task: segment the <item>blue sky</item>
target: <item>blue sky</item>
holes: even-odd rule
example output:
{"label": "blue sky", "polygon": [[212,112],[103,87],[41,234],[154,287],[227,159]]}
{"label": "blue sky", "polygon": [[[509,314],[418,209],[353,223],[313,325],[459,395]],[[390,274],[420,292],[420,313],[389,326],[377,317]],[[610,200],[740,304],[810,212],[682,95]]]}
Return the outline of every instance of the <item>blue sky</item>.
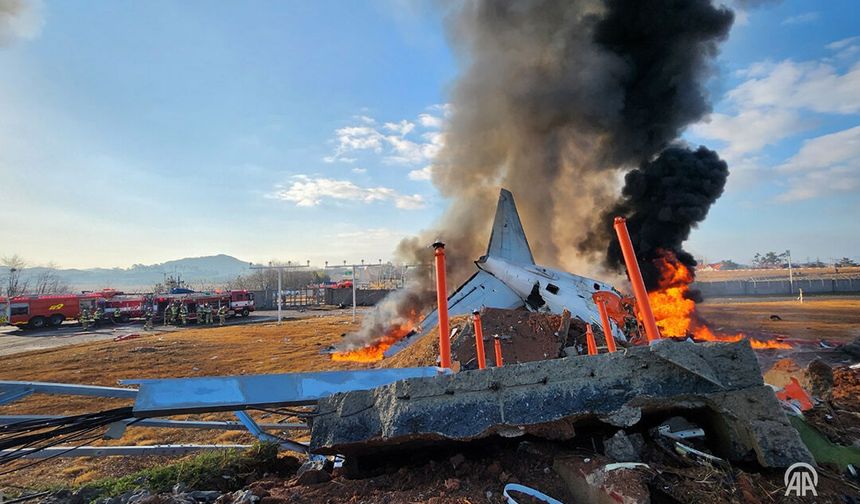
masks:
{"label": "blue sky", "polygon": [[[343,261],[388,259],[398,239],[430,225],[446,206],[428,179],[427,168],[444,140],[447,92],[459,69],[445,38],[443,15],[434,3],[398,1],[338,2],[69,1],[30,2],[30,11],[0,27],[0,255],[20,254],[33,264],[52,262],[64,267],[125,266],[221,252],[249,260]],[[798,259],[860,256],[860,197],[860,43],[860,4],[854,1],[809,2],[787,1],[741,14],[719,59],[719,73],[709,82],[716,113],[684,134],[689,141],[714,147],[731,163],[729,188],[687,246],[710,261],[726,258],[747,262],[756,251],[791,249]]]}

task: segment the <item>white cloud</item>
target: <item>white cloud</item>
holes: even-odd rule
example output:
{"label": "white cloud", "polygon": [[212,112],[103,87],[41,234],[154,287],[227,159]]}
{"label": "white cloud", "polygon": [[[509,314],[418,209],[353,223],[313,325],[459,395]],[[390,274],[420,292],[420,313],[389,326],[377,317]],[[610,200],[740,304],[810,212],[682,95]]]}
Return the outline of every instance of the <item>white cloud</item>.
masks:
{"label": "white cloud", "polygon": [[838,192],[857,191],[860,187],[860,125],[848,129],[806,140],[798,153],[776,168],[777,172],[788,178],[789,189],[777,197],[778,201],[789,202],[813,198]]}
{"label": "white cloud", "polygon": [[365,124],[374,124],[376,123],[375,119],[369,116],[365,115],[356,115],[352,117]]}
{"label": "white cloud", "polygon": [[381,152],[385,141],[385,136],[373,127],[369,126],[350,126],[337,129],[335,133],[337,145],[333,154],[322,159],[329,164],[338,161],[350,163],[356,161],[356,158],[346,156],[345,153],[366,150],[370,150],[376,152]]}
{"label": "white cloud", "polygon": [[774,109],[754,108],[741,111],[735,115],[714,113],[704,122],[695,125],[690,129],[693,133],[706,138],[722,140],[728,144],[726,149],[721,152],[724,157],[734,159],[751,152],[755,152],[786,137],[806,130],[814,126],[810,120],[802,120],[798,111],[786,109]]}
{"label": "white cloud", "polygon": [[402,120],[397,123],[387,122],[383,125],[385,129],[392,132],[401,137],[406,135],[411,132],[415,128],[415,124],[406,120]]}
{"label": "white cloud", "polygon": [[[734,186],[747,186],[755,182],[781,185],[784,189],[776,201],[789,202],[818,197],[841,191],[856,190],[860,179],[860,144],[858,127],[806,140],[795,155],[774,169],[763,149],[792,136],[820,126],[825,120],[824,114],[853,115],[860,113],[860,63],[853,54],[854,64],[836,67],[831,60],[797,62],[790,60],[775,62],[766,61],[753,64],[738,74],[746,80],[726,94],[726,112],[712,114],[703,122],[693,126],[691,132],[703,138],[721,140],[727,144],[720,152],[732,167]],[[827,48],[845,57],[860,37],[849,37],[828,44]]]}
{"label": "white cloud", "polygon": [[825,46],[830,50],[835,52],[836,57],[843,60],[849,60],[855,58],[860,52],[860,36],[854,36],[835,41]]}
{"label": "white cloud", "polygon": [[323,158],[325,162],[354,162],[358,159],[350,154],[362,151],[383,154],[383,161],[390,164],[414,164],[425,163],[433,159],[444,145],[444,137],[440,130],[444,125],[445,118],[450,112],[450,107],[446,105],[434,105],[429,109],[442,114],[442,116],[425,113],[419,115],[417,121],[425,131],[418,135],[416,131],[416,122],[403,119],[397,122],[384,122],[381,127],[375,127],[375,120],[365,116],[356,116],[364,124],[340,128],[335,131],[335,139],[336,145],[334,153]]}
{"label": "white cloud", "polygon": [[383,187],[361,187],[350,181],[324,178],[312,178],[306,175],[297,175],[288,187],[279,187],[271,197],[285,201],[293,202],[300,207],[312,207],[317,206],[325,200],[353,201],[367,204],[376,202],[393,201],[398,209],[418,209],[424,206],[423,197],[417,194],[411,195],[404,195],[391,188]]}
{"label": "white cloud", "polygon": [[847,114],[860,112],[860,61],[856,63],[844,73],[840,73],[834,66],[821,62],[797,62],[786,60],[776,64],[767,62],[752,65],[745,73],[751,78],[728,93],[728,99],[743,108],[758,107],[773,107],[799,109],[807,109],[813,112]]}
{"label": "white cloud", "polygon": [[427,128],[431,128],[438,129],[442,127],[445,121],[440,117],[429,114],[423,113],[418,116],[419,123],[423,126]]}
{"label": "white cloud", "polygon": [[860,40],[860,36],[852,36],[832,42],[826,46],[828,49],[835,50],[841,50],[852,45],[856,41]]}
{"label": "white cloud", "polygon": [[363,168],[356,167],[351,169],[352,172],[358,174],[363,174],[367,173],[367,169]]}
{"label": "white cloud", "polygon": [[428,165],[422,168],[410,171],[408,175],[409,179],[417,181],[428,181],[432,179],[432,165]]}
{"label": "white cloud", "polygon": [[414,142],[406,139],[395,137],[388,137],[387,139],[391,146],[391,154],[385,157],[385,161],[389,163],[402,164],[414,164],[431,160],[435,157],[444,145],[444,136],[440,133],[426,133],[421,136],[422,142]]}
{"label": "white cloud", "polygon": [[426,203],[424,199],[421,195],[417,194],[411,195],[404,195],[398,196],[395,200],[395,204],[397,208],[410,210],[415,209],[419,209],[424,208]]}
{"label": "white cloud", "polygon": [[786,18],[780,23],[783,25],[792,25],[805,24],[813,22],[820,18],[820,13],[813,11],[811,12],[807,12]]}
{"label": "white cloud", "polygon": [[453,112],[453,106],[449,103],[445,103],[443,104],[437,104],[431,105],[428,109],[435,112],[441,112],[444,118],[448,118]]}

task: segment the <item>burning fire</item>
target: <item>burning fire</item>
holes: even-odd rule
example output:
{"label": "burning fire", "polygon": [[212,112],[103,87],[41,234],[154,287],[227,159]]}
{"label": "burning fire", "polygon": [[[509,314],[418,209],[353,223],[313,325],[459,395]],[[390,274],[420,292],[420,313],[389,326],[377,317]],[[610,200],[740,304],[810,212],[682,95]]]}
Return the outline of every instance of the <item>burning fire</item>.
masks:
{"label": "burning fire", "polygon": [[330,358],[334,361],[348,361],[369,363],[378,361],[382,359],[386,350],[394,344],[411,333],[415,328],[415,324],[410,321],[402,324],[393,324],[386,333],[371,345],[358,349],[332,353]]}
{"label": "burning fire", "polygon": [[[689,297],[689,285],[693,280],[693,276],[689,269],[679,261],[671,251],[663,251],[655,262],[661,273],[659,282],[660,290],[649,292],[648,297],[660,332],[663,337],[683,338],[691,336],[698,341],[713,341],[736,342],[747,337],[742,333],[731,335],[714,333],[698,316],[695,301]],[[754,349],[779,349],[792,348],[789,344],[777,341],[762,341],[748,338]]]}

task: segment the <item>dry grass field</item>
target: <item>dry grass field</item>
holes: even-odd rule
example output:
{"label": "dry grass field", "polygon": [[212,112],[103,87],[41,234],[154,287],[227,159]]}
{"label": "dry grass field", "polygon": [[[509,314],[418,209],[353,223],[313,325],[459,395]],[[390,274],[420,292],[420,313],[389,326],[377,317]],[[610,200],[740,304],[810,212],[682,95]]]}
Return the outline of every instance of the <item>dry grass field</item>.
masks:
{"label": "dry grass field", "polygon": [[[348,316],[327,316],[285,322],[280,326],[273,323],[202,329],[191,329],[174,333],[155,335],[119,342],[103,341],[0,357],[0,379],[63,382],[90,385],[117,386],[118,380],[128,378],[156,378],[243,374],[257,374],[364,368],[369,365],[346,362],[332,362],[327,355],[320,354],[320,350],[339,340],[341,334],[355,329]],[[115,458],[106,459],[88,458],[52,460],[22,471],[0,476],[0,489],[38,482],[41,486],[62,483],[81,484],[103,476],[123,474],[157,462],[161,459]],[[133,444],[146,445],[168,443],[251,443],[254,439],[242,432],[174,429],[130,428],[121,440],[94,442],[90,444]],[[34,395],[22,401],[0,408],[0,414],[73,414],[131,405],[130,401],[118,400]],[[196,416],[181,416],[174,419],[232,419],[228,413]],[[277,418],[266,418],[267,423]]]}
{"label": "dry grass field", "polygon": [[[700,313],[715,329],[725,333],[742,332],[749,334],[759,334],[763,333],[784,335],[793,338],[818,340],[822,338],[834,342],[845,342],[860,337],[860,297],[854,298],[808,298],[802,303],[792,300],[782,301],[730,300],[707,301],[697,306]],[[779,320],[773,320],[770,316],[777,316]]]}

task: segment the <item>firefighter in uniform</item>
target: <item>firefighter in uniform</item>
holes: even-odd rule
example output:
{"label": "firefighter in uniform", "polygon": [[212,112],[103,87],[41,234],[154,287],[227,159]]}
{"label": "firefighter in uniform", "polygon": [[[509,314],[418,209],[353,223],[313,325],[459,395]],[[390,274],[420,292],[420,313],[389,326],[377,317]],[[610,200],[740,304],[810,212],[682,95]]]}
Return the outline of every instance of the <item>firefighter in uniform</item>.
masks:
{"label": "firefighter in uniform", "polygon": [[221,306],[218,310],[219,321],[219,325],[223,326],[225,323],[227,312],[227,307],[225,306]]}
{"label": "firefighter in uniform", "polygon": [[212,325],[214,322],[214,313],[215,311],[213,306],[208,303],[206,305],[206,310],[207,324]]}
{"label": "firefighter in uniform", "polygon": [[169,323],[175,325],[177,321],[178,313],[178,308],[176,304],[176,301],[173,301],[170,305],[168,311],[169,309]]}
{"label": "firefighter in uniform", "polygon": [[88,331],[90,323],[90,314],[88,308],[82,308],[81,312],[79,315],[79,320],[81,324],[83,331]]}
{"label": "firefighter in uniform", "polygon": [[145,321],[144,328],[145,331],[151,331],[153,328],[153,312],[151,307],[147,307],[144,313],[144,317]]}
{"label": "firefighter in uniform", "polygon": [[122,315],[121,314],[121,310],[118,306],[117,308],[115,308],[112,314],[113,322],[116,324],[120,323]]}
{"label": "firefighter in uniform", "polygon": [[179,310],[179,314],[182,325],[187,325],[188,313],[188,309],[187,304],[183,303],[180,306]]}
{"label": "firefighter in uniform", "polygon": [[[94,312],[90,318],[90,322],[92,322],[96,327],[100,326],[104,313],[102,306],[97,306]],[[87,310],[88,316],[89,314],[89,310]]]}

